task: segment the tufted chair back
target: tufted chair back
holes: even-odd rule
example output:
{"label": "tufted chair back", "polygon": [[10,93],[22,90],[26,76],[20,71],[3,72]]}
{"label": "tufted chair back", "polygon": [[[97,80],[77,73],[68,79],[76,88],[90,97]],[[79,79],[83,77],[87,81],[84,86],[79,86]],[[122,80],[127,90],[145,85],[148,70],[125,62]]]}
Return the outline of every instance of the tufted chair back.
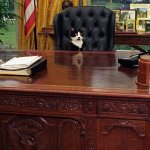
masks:
{"label": "tufted chair back", "polygon": [[71,28],[79,29],[82,28],[83,30],[84,43],[83,47],[83,51],[112,51],[114,48],[114,42],[115,22],[115,16],[112,10],[102,6],[78,6],[74,7],[70,7],[64,10],[55,16],[54,21],[54,28],[56,40],[56,43],[57,49],[62,50],[71,50],[70,35]]}

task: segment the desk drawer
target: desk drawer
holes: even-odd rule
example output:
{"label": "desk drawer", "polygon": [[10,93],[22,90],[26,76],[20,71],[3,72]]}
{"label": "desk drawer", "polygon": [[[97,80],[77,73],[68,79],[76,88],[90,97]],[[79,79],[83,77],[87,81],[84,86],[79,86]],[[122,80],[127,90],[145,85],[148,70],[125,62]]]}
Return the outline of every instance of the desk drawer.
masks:
{"label": "desk drawer", "polygon": [[139,102],[135,101],[137,102],[129,101],[120,101],[110,100],[110,99],[106,101],[99,101],[97,106],[97,112],[98,116],[103,117],[118,118],[123,118],[138,119],[142,118],[141,119],[145,118],[143,119],[148,119],[149,117],[149,106],[148,102]]}
{"label": "desk drawer", "polygon": [[18,113],[18,112],[22,114],[32,114],[30,113],[37,115],[37,114],[48,115],[63,115],[67,116],[74,115],[80,116],[87,115],[95,115],[96,113],[96,101],[90,99],[82,98],[79,96],[60,94],[44,94],[33,93],[32,95],[27,93],[17,93],[17,91],[14,95],[14,93],[5,93],[1,94],[0,103],[0,111],[10,113],[8,112],[14,113]]}

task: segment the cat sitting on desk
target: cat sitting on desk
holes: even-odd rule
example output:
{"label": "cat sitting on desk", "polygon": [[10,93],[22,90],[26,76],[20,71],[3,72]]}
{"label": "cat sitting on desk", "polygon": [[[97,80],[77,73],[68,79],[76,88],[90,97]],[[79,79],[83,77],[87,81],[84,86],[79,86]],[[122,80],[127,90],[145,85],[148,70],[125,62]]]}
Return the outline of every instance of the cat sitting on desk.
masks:
{"label": "cat sitting on desk", "polygon": [[82,50],[83,46],[83,35],[82,28],[78,30],[77,30],[73,28],[71,28],[71,49],[74,50]]}

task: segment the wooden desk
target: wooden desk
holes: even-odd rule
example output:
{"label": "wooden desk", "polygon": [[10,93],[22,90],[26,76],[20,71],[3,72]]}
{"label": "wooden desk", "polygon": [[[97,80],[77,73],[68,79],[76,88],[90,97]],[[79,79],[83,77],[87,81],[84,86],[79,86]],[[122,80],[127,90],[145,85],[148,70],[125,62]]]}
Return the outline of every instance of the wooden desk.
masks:
{"label": "wooden desk", "polygon": [[130,34],[127,33],[123,34],[116,33],[115,36],[115,44],[128,45],[134,48],[143,52],[145,52],[145,50],[138,45],[150,45],[150,34],[147,33],[143,34],[134,33]]}
{"label": "wooden desk", "polygon": [[31,77],[9,76],[0,76],[0,149],[3,150],[59,150],[111,150],[150,150],[150,121],[150,99],[149,88],[139,87],[135,84],[136,76],[136,70],[132,69],[118,67],[117,59],[119,58],[131,55],[131,52],[92,52],[78,53],[61,51],[63,52],[45,51],[13,51],[0,51],[0,56],[6,60],[13,56],[36,55],[34,54],[42,55],[48,59],[47,69],[40,72]]}

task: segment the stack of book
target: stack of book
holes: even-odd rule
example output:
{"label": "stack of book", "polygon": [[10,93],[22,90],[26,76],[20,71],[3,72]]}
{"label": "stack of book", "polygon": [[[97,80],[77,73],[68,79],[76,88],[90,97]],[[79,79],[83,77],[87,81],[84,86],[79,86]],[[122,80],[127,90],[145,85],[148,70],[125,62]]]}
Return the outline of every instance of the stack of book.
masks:
{"label": "stack of book", "polygon": [[47,66],[47,59],[42,58],[42,56],[27,56],[23,57],[15,57],[0,65],[0,75],[16,75],[29,76],[33,74],[34,74]]}

